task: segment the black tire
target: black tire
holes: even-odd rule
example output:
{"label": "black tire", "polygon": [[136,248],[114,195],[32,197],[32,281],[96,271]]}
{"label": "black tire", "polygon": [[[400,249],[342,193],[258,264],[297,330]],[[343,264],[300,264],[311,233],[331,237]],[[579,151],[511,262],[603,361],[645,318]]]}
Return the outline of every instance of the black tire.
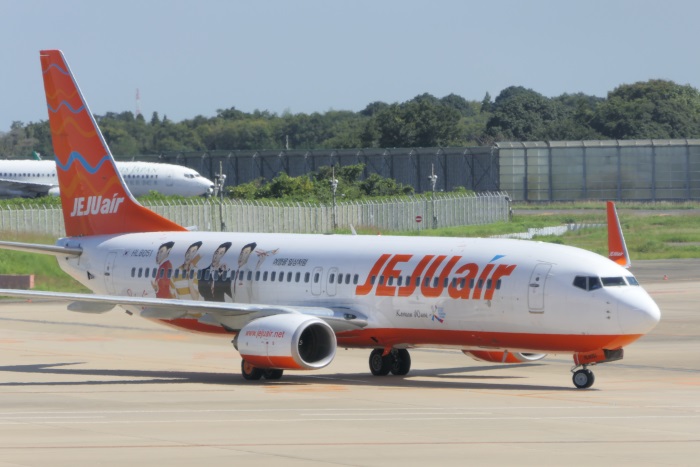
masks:
{"label": "black tire", "polygon": [[374,349],[371,353],[369,359],[369,367],[372,374],[376,376],[384,376],[388,374],[391,370],[392,365],[393,357],[391,353],[385,356],[382,356],[383,352],[383,349]]}
{"label": "black tire", "polygon": [[263,377],[268,380],[279,380],[283,375],[283,370],[281,369],[267,369],[263,370]]}
{"label": "black tire", "polygon": [[391,367],[391,373],[395,375],[402,376],[407,375],[410,370],[411,364],[411,358],[408,350],[404,349],[398,349],[392,352],[393,357],[393,361]]}
{"label": "black tire", "polygon": [[577,371],[573,373],[573,382],[576,387],[580,389],[585,389],[590,388],[593,384],[595,380],[594,373],[590,370],[586,369],[582,369]]}
{"label": "black tire", "polygon": [[263,375],[263,370],[255,367],[250,364],[243,359],[241,362],[241,372],[244,379],[249,380],[259,380]]}

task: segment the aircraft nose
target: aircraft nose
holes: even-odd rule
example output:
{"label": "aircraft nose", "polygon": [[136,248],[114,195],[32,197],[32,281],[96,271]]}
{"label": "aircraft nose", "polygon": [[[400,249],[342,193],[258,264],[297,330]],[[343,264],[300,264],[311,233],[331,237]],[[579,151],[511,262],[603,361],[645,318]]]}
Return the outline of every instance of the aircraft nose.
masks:
{"label": "aircraft nose", "polygon": [[645,334],[652,330],[659,322],[661,317],[661,313],[659,307],[649,295],[642,289],[631,296],[625,297],[619,304],[619,312],[620,326],[624,334]]}

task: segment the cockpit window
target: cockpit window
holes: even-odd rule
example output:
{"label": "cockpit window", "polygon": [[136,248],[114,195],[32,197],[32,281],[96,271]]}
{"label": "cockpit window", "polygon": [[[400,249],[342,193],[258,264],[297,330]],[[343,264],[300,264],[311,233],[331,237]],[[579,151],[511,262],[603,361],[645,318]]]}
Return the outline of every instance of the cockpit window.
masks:
{"label": "cockpit window", "polygon": [[639,283],[634,276],[627,276],[625,277],[629,285],[635,286],[639,286],[640,285]]}
{"label": "cockpit window", "polygon": [[595,276],[576,276],[573,282],[573,285],[584,290],[590,291],[598,289],[602,287],[601,283],[599,278]]}
{"label": "cockpit window", "polygon": [[602,279],[603,285],[606,287],[619,286],[627,286],[627,281],[626,283],[623,277],[603,277]]}

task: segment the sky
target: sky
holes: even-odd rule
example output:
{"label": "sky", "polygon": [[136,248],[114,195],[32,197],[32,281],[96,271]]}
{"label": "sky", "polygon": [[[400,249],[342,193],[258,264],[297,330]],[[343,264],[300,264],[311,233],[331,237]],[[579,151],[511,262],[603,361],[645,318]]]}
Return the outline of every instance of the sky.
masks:
{"label": "sky", "polygon": [[373,101],[403,102],[426,92],[439,98],[452,93],[480,102],[488,91],[493,99],[508,86],[524,86],[549,97],[578,92],[603,97],[620,85],[653,79],[666,79],[700,89],[700,56],[697,37],[700,2],[689,0],[652,1],[648,0],[353,0],[256,0],[137,0],[102,1],[76,0],[0,0],[0,56],[3,69],[0,80],[0,132],[8,132],[13,121],[29,123],[48,119],[38,55],[41,49],[62,49],[93,113],[137,111],[136,90],[140,93],[140,110],[148,122],[155,111],[175,122],[201,115],[212,118],[219,109],[237,108],[242,111],[267,110],[274,113],[308,113],[341,110],[360,111]]}

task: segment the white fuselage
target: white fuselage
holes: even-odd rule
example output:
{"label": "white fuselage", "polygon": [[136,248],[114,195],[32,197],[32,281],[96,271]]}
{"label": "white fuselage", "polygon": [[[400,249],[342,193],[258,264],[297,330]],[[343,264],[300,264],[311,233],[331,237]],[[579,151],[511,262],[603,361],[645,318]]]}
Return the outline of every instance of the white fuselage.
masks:
{"label": "white fuselage", "polygon": [[[140,297],[174,298],[279,305],[326,307],[366,317],[369,326],[337,335],[339,347],[432,346],[571,352],[625,346],[653,328],[660,316],[658,307],[627,270],[596,254],[578,249],[537,242],[499,239],[313,235],[244,233],[169,232],[63,239],[58,244],[84,249],[79,259],[60,259],[61,267],[96,293]],[[195,313],[169,323],[183,328],[221,333],[240,330],[249,320],[246,316],[220,317],[217,322]],[[588,289],[574,285],[586,278],[602,278],[606,286]],[[168,253],[158,253],[162,244],[174,242]],[[189,247],[200,242],[199,248],[185,256]],[[231,247],[216,252],[218,247],[229,242]],[[213,282],[211,270],[218,271]]]}
{"label": "white fuselage", "polygon": [[[143,162],[116,162],[117,168],[133,196],[147,195],[152,190],[164,195],[195,196],[210,194],[213,190],[213,183],[192,169],[179,165]],[[0,196],[33,196],[49,194],[54,195],[59,195],[55,161],[17,160],[0,161]]]}

